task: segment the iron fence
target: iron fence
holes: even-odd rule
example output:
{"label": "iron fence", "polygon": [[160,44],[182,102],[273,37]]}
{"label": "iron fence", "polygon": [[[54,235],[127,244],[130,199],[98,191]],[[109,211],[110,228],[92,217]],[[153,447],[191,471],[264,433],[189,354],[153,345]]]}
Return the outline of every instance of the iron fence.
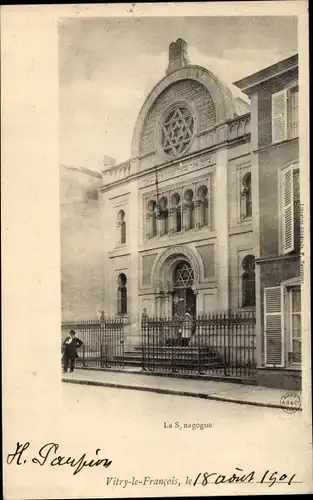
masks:
{"label": "iron fence", "polygon": [[256,347],[255,336],[255,314],[251,312],[244,312],[240,311],[235,313],[212,314],[199,316],[186,320],[179,318],[150,318],[144,313],[142,317],[142,366],[143,370],[172,372],[193,373],[231,377],[252,377],[256,371],[255,351]]}
{"label": "iron fence", "polygon": [[76,366],[86,368],[91,367],[98,368],[124,367],[124,326],[122,318],[105,318],[105,320],[87,320],[63,322],[61,327],[62,335],[62,345],[64,340],[69,334],[69,330],[75,330],[77,338],[83,341],[83,345],[78,351],[78,357],[76,361]]}

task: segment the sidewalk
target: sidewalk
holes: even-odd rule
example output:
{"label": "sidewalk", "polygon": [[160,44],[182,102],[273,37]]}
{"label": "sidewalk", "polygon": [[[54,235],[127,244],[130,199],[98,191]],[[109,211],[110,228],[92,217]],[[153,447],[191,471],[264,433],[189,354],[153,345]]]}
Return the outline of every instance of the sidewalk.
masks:
{"label": "sidewalk", "polygon": [[[273,408],[282,408],[281,401],[281,397],[289,391],[279,389],[275,389],[252,385],[247,385],[209,380],[193,380],[185,378],[177,378],[166,376],[159,376],[142,374],[140,371],[125,371],[125,372],[76,369],[74,373],[62,374],[62,381],[66,383],[82,384],[115,388],[146,391],[165,394],[194,397],[219,401]],[[295,391],[291,391],[296,393],[301,397],[301,392]]]}

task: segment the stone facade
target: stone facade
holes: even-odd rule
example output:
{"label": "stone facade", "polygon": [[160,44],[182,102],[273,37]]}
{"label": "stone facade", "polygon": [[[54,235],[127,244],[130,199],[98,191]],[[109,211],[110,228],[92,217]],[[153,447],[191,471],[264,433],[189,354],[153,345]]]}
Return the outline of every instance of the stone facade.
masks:
{"label": "stone facade", "polygon": [[[127,312],[123,312],[126,334],[126,344],[134,345],[140,342],[140,320],[143,309],[147,309],[149,315],[171,316],[174,311],[175,286],[174,279],[175,268],[182,262],[191,267],[193,275],[192,292],[194,301],[189,304],[194,314],[233,309],[244,307],[241,295],[242,263],[244,256],[255,254],[251,217],[242,214],[243,193],[241,169],[243,173],[251,172],[249,104],[235,99],[228,88],[206,69],[186,63],[186,48],[184,44],[184,55],[173,62],[170,58],[167,74],[154,88],[143,104],[134,128],[131,160],[119,165],[106,156],[102,172],[101,203],[104,295],[104,309],[110,315],[119,315],[118,291],[120,276],[125,274],[127,281]],[[125,238],[123,242],[119,217],[123,210]]]}

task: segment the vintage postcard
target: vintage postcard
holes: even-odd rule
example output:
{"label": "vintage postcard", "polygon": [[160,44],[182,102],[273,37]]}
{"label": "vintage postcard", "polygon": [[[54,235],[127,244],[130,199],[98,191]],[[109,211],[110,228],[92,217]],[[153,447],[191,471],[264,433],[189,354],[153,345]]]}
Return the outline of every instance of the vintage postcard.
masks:
{"label": "vintage postcard", "polygon": [[312,425],[311,386],[308,101],[308,2],[221,2],[2,7],[1,24],[2,80],[2,167],[3,321],[4,495],[6,499],[107,498],[294,494],[312,492]]}

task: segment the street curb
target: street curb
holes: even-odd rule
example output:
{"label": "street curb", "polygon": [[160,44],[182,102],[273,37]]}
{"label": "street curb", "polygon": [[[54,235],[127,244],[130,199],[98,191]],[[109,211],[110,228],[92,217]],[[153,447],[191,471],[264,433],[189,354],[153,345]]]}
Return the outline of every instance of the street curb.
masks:
{"label": "street curb", "polygon": [[[273,408],[278,409],[285,409],[281,405],[277,404],[255,402],[243,400],[236,400],[222,396],[212,395],[206,393],[176,390],[172,389],[166,389],[142,386],[124,384],[109,382],[104,382],[84,380],[73,380],[62,378],[62,382],[67,383],[74,384],[87,385],[101,387],[107,387],[148,392],[152,392],[161,394],[165,394],[181,396],[198,398],[217,401],[222,402],[227,402],[237,404],[261,407]],[[302,411],[302,407],[298,410]]]}
{"label": "street curb", "polygon": [[211,376],[205,375],[201,375],[177,373],[162,373],[158,372],[141,370],[139,371],[132,371],[130,370],[126,372],[122,369],[110,368],[102,369],[104,368],[84,367],[78,367],[77,369],[85,371],[103,372],[120,373],[124,373],[135,375],[140,375],[160,377],[173,378],[195,380],[200,380],[221,382],[232,383],[239,385],[249,385],[258,386],[256,379],[242,378],[238,378],[230,376],[226,378],[225,377],[212,375]]}

